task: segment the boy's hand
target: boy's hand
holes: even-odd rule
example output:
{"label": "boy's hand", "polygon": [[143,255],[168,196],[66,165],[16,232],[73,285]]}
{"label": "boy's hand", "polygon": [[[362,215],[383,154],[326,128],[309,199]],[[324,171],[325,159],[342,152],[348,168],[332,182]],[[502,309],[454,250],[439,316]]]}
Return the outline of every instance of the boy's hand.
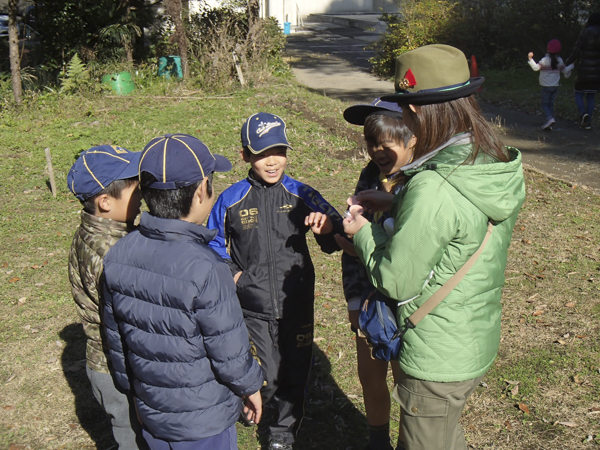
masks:
{"label": "boy's hand", "polygon": [[393,205],[394,195],[386,192],[370,189],[358,193],[354,196],[347,199],[347,204],[351,206],[356,205],[360,205],[369,213],[373,213],[379,211],[389,211]]}
{"label": "boy's hand", "polygon": [[330,219],[327,215],[320,212],[311,212],[305,219],[305,225],[310,226],[313,233],[318,234],[330,234],[333,230],[333,225]]}
{"label": "boy's hand", "polygon": [[255,393],[244,398],[244,402],[243,413],[249,421],[253,421],[255,423],[259,423],[262,415],[262,400],[260,390]]}
{"label": "boy's hand", "polygon": [[354,244],[352,243],[342,236],[338,235],[340,234],[335,234],[334,237],[335,241],[344,252],[353,257],[357,257],[358,256],[355,250]]}
{"label": "boy's hand", "polygon": [[242,271],[240,271],[235,274],[233,278],[235,283],[237,284],[238,281],[242,274]]}
{"label": "boy's hand", "polygon": [[534,54],[533,52],[529,52],[528,55],[528,60],[531,60],[533,58]]}

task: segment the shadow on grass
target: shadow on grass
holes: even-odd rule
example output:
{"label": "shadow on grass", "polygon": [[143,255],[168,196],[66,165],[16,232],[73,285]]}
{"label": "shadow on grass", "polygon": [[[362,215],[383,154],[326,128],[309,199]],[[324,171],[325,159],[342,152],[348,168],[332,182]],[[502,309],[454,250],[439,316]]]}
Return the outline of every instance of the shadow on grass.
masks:
{"label": "shadow on grass", "polygon": [[333,450],[362,449],[367,443],[368,429],[367,431],[366,417],[356,408],[337,384],[331,373],[331,365],[327,356],[317,345],[313,344],[314,363],[309,381],[307,399],[305,407],[305,416],[297,436],[297,444],[293,447],[297,450],[314,449],[329,449]]}
{"label": "shadow on grass", "polygon": [[93,395],[92,388],[86,373],[86,337],[81,323],[76,323],[65,326],[58,335],[66,344],[61,357],[61,362],[64,375],[74,395],[76,415],[82,428],[86,431],[94,442],[98,450],[116,449],[117,445],[113,438],[110,420]]}

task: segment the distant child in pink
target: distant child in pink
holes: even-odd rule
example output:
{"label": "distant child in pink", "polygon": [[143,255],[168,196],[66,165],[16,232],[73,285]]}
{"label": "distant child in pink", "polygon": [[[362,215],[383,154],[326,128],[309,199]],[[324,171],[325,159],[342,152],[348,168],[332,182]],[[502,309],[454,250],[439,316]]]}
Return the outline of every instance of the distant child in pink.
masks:
{"label": "distant child in pink", "polygon": [[561,44],[557,39],[553,39],[548,43],[547,48],[548,53],[537,63],[533,59],[534,53],[529,51],[528,58],[528,62],[531,68],[535,71],[540,71],[539,82],[542,88],[542,107],[546,116],[546,121],[541,128],[545,130],[551,130],[555,122],[554,105],[558,90],[561,71],[567,79],[570,75],[574,65],[566,66],[558,54],[561,49]]}

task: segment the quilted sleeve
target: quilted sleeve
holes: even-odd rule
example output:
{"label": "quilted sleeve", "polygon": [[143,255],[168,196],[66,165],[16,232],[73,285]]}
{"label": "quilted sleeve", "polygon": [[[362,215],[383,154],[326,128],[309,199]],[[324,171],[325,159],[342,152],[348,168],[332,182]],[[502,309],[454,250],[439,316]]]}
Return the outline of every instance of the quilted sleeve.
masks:
{"label": "quilted sleeve", "polygon": [[117,321],[114,313],[113,304],[113,292],[109,290],[104,282],[104,317],[104,326],[109,353],[110,361],[112,366],[114,379],[120,387],[126,391],[129,391],[130,387],[126,366],[126,350],[123,345]]}
{"label": "quilted sleeve", "polygon": [[216,376],[238,396],[245,396],[256,392],[261,388],[263,381],[262,372],[257,362],[251,355],[247,328],[244,322],[241,308],[236,293],[236,287],[224,264],[214,264],[207,275],[202,286],[198,286],[199,290],[199,306],[195,314],[204,342],[207,353]]}
{"label": "quilted sleeve", "polygon": [[395,218],[393,234],[389,239],[382,226],[370,223],[366,224],[353,238],[358,255],[365,266],[371,283],[386,296],[399,300],[404,300],[419,294],[422,290],[424,282],[433,268],[440,261],[450,242],[456,234],[457,220],[456,208],[452,196],[439,184],[439,177],[433,178],[416,175],[403,195],[396,196],[390,216]]}

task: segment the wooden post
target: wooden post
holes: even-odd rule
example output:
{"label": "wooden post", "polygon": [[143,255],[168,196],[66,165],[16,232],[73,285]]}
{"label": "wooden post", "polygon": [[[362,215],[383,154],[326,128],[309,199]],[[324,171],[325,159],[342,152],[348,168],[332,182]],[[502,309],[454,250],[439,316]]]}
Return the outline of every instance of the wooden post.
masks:
{"label": "wooden post", "polygon": [[45,153],[50,181],[51,191],[54,198],[56,198],[57,194],[54,173],[51,159],[50,148],[45,148]]}
{"label": "wooden post", "polygon": [[241,86],[245,86],[245,81],[243,75],[242,70],[239,63],[237,55],[235,51],[233,51],[233,58],[236,69],[241,85]]}

